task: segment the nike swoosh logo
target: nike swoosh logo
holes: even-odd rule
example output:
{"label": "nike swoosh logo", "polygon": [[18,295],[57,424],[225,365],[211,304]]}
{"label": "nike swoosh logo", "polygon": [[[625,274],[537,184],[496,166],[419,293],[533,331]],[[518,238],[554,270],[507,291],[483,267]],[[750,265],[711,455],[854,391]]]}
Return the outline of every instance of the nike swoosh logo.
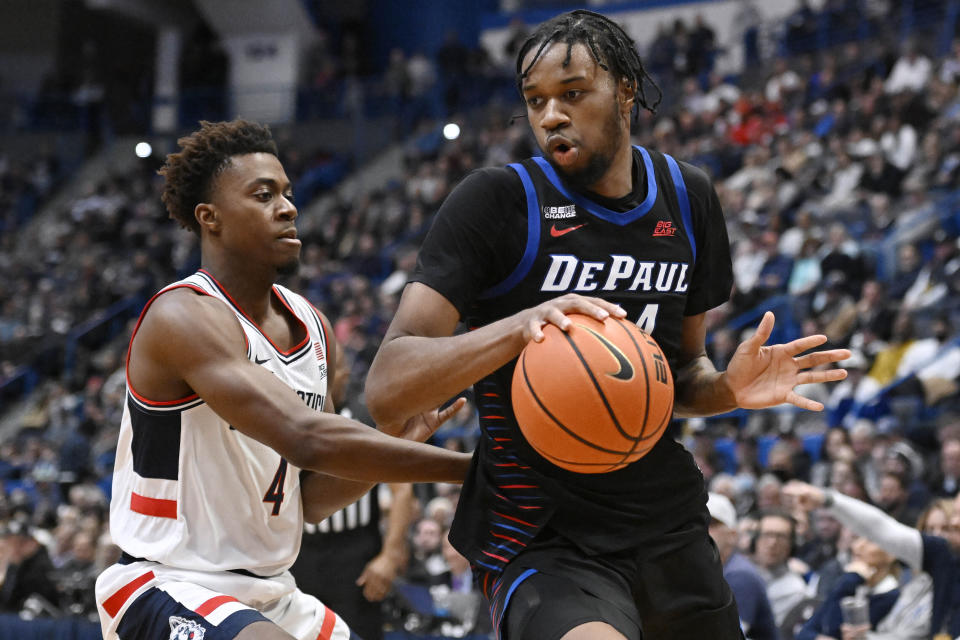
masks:
{"label": "nike swoosh logo", "polygon": [[577,324],[598,339],[617,361],[620,369],[614,373],[608,373],[609,376],[617,379],[626,381],[634,378],[634,368],[632,364],[620,350],[602,335],[590,328],[581,324]]}
{"label": "nike swoosh logo", "polygon": [[580,228],[586,225],[586,223],[578,225],[561,229],[558,229],[555,224],[551,226],[550,233],[552,237],[560,237],[564,235]]}
{"label": "nike swoosh logo", "polygon": [[255,364],[260,365],[269,361],[269,358],[264,359],[260,360],[258,355],[255,355],[255,359],[254,360]]}

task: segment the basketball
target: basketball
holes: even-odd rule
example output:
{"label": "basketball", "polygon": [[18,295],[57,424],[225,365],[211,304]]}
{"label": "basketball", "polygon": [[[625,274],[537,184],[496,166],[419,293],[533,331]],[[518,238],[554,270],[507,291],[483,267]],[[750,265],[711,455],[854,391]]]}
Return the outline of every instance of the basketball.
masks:
{"label": "basketball", "polygon": [[544,327],[544,340],[539,343],[531,341],[520,354],[512,381],[512,405],[521,430],[529,444],[544,458],[558,467],[580,473],[605,473],[620,469],[646,455],[659,439],[671,418],[674,393],[672,375],[663,352],[653,338],[628,321],[609,317],[604,323],[582,314],[569,314],[573,326],[566,333],[554,325]]}

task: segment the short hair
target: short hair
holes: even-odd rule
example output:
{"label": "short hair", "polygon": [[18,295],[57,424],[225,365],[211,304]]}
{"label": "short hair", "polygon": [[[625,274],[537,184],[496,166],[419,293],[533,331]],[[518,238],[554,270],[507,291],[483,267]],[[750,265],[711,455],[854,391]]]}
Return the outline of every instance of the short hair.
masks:
{"label": "short hair", "polygon": [[157,173],[166,179],[161,198],[170,216],[185,228],[199,234],[200,226],[195,217],[194,210],[199,203],[209,200],[211,187],[215,178],[227,168],[232,157],[255,153],[267,153],[278,156],[278,149],[268,126],[241,119],[226,122],[200,121],[201,129],[177,140],[181,151],[167,155],[164,165]]}
{"label": "short hair", "polygon": [[[516,83],[522,96],[522,83],[542,53],[551,42],[561,42],[567,44],[567,53],[563,65],[569,64],[573,44],[579,43],[586,46],[599,66],[612,74],[615,79],[629,82],[635,97],[634,113],[638,112],[640,106],[654,113],[663,93],[645,70],[633,40],[617,23],[605,16],[588,10],[575,10],[555,17],[543,23],[531,34],[518,51],[516,63]],[[648,102],[644,89],[644,81],[648,82],[657,92],[657,97],[652,103]],[[538,47],[532,61],[524,68],[523,61],[526,56],[536,45]]]}
{"label": "short hair", "polygon": [[791,544],[795,539],[797,534],[796,530],[798,524],[796,519],[790,512],[785,509],[779,508],[770,508],[761,511],[757,514],[758,532],[759,533],[763,520],[770,518],[779,518],[787,521],[790,526],[790,534]]}

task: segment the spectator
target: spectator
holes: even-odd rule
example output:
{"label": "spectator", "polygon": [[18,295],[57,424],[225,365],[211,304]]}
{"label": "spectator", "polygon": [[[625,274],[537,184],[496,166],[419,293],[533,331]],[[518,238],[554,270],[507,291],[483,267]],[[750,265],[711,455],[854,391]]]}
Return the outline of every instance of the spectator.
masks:
{"label": "spectator", "polygon": [[842,553],[841,544],[842,525],[826,510],[820,509],[812,512],[812,535],[798,550],[797,557],[808,566],[812,573],[810,580],[810,587],[820,599],[824,598],[832,589],[842,573],[843,564],[840,559]]}
{"label": "spectator", "polygon": [[885,470],[880,477],[880,484],[876,503],[878,507],[901,523],[912,527],[917,521],[918,511],[909,506],[909,489],[908,480],[901,474]]}
{"label": "spectator", "polygon": [[782,498],[781,494],[783,483],[774,473],[765,473],[759,480],[756,485],[757,509],[763,511],[776,509],[782,506]]}
{"label": "spectator", "polygon": [[730,500],[722,495],[711,493],[708,499],[708,507],[711,517],[709,532],[717,546],[724,569],[723,573],[734,594],[744,634],[748,640],[775,640],[779,637],[775,623],[772,609],[766,591],[766,585],[756,566],[736,549],[737,531],[738,526],[736,512]]}
{"label": "spectator", "polygon": [[830,468],[835,461],[842,459],[852,461],[854,456],[848,432],[843,428],[835,427],[827,430],[824,436],[817,462],[812,466],[810,474],[810,482],[817,486],[824,487],[828,485],[830,474]]}
{"label": "spectator", "polygon": [[796,539],[796,521],[787,511],[768,511],[761,514],[756,535],[756,550],[753,556],[766,585],[766,592],[773,610],[775,622],[779,627],[795,606],[804,601],[807,587],[803,577],[791,569],[788,562],[792,556]]}
{"label": "spectator", "polygon": [[449,589],[449,595],[445,604],[451,619],[450,623],[441,627],[441,631],[447,636],[460,637],[465,634],[478,634],[489,633],[491,628],[490,619],[480,593],[476,589],[469,562],[452,547],[446,534],[443,536],[442,553],[449,569],[446,585]]}
{"label": "spectator", "polygon": [[[926,573],[932,583],[932,604],[929,622],[922,637],[944,633],[949,637],[960,635],[960,609],[957,605],[958,576],[960,572],[956,554],[960,546],[960,520],[955,505],[944,532],[938,535],[928,530],[920,531],[899,523],[875,507],[828,490],[823,490],[801,483],[793,483],[784,491],[804,509],[825,507],[854,532],[874,542],[883,549],[907,564],[913,571]],[[914,580],[925,579],[925,575]]]}
{"label": "spectator", "polygon": [[57,613],[60,602],[60,595],[54,580],[54,569],[47,550],[34,536],[29,526],[18,520],[9,520],[0,534],[0,570],[2,570],[2,585],[0,585],[0,612],[19,614],[30,598],[40,598],[38,608],[48,614]]}
{"label": "spectator", "polygon": [[939,474],[930,482],[934,496],[949,497],[956,497],[960,488],[960,440],[951,438],[946,440],[942,444],[939,459]]}
{"label": "spectator", "polygon": [[932,67],[930,60],[921,54],[915,42],[910,42],[905,45],[903,56],[898,58],[885,82],[884,88],[887,94],[895,94],[907,91],[917,93],[923,90],[929,81],[931,75]]}
{"label": "spectator", "polygon": [[442,553],[442,540],[443,530],[441,524],[429,517],[423,517],[415,525],[412,539],[410,563],[405,574],[405,579],[411,583],[430,586],[441,583],[443,574],[447,569]]}
{"label": "spectator", "polygon": [[[856,537],[852,545],[853,559],[845,568],[846,572],[839,580],[835,587],[796,636],[796,640],[814,640],[819,637],[848,637],[873,630],[878,633],[863,636],[876,639],[919,640],[929,637],[932,588],[929,576],[922,575],[901,588],[899,584],[899,569],[894,556],[875,543],[864,537]],[[864,630],[842,623],[840,600],[859,593],[866,596],[869,610],[869,623]]]}

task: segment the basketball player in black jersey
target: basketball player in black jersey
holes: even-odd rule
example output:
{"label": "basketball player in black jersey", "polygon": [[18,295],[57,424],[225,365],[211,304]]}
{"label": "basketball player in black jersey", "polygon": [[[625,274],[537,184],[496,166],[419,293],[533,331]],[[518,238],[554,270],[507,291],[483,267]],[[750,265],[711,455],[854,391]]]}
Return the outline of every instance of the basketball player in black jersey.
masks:
{"label": "basketball player in black jersey", "polygon": [[[765,314],[755,334],[739,346],[726,372],[717,372],[705,354],[705,312],[727,300],[733,273],[723,215],[710,181],[702,171],[662,154],[630,145],[631,114],[641,106],[652,110],[643,85],[649,82],[631,39],[612,21],[589,11],[573,11],[538,26],[518,53],[517,78],[531,128],[545,157],[472,173],[446,199],[420,252],[417,267],[366,381],[366,397],[373,417],[391,422],[435,405],[474,383],[483,431],[449,539],[472,563],[501,638],[523,640],[741,638],[737,610],[707,529],[709,521],[703,479],[690,454],[672,438],[662,439],[646,457],[617,472],[580,475],[551,466],[526,444],[513,418],[509,392],[515,359],[529,340],[542,341],[544,324],[568,328],[567,312],[627,318],[653,334],[667,355],[676,381],[675,413],[678,417],[711,415],[739,408],[763,408],[787,402],[806,409],[821,410],[822,405],[794,393],[795,385],[843,379],[845,370],[810,370],[849,356],[845,349],[801,354],[826,342],[825,336],[810,336],[782,345],[764,346],[774,324],[773,314]],[[453,336],[461,319],[472,331]]]}

